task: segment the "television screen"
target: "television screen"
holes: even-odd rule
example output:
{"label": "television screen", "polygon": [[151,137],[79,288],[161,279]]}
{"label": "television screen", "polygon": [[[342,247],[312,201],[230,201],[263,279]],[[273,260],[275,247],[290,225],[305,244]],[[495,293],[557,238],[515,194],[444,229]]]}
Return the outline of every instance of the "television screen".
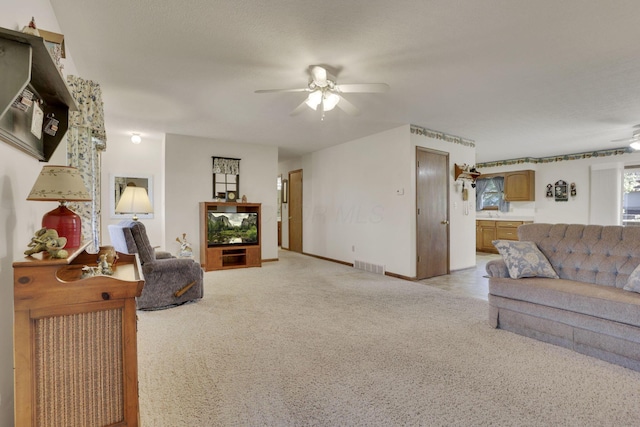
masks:
{"label": "television screen", "polygon": [[208,222],[207,226],[208,234],[208,246],[234,245],[249,245],[258,243],[258,213],[226,213],[208,212]]}

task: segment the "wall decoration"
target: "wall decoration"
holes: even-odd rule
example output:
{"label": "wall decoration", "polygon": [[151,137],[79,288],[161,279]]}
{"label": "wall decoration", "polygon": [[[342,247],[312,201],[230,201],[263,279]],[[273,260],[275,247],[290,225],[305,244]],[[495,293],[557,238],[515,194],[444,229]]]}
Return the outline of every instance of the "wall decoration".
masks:
{"label": "wall decoration", "polygon": [[571,183],[570,186],[570,194],[573,198],[574,197],[577,195],[576,185],[575,183]]}
{"label": "wall decoration", "polygon": [[561,201],[568,201],[568,187],[566,182],[562,180],[560,180],[555,183],[554,188],[555,202]]}
{"label": "wall decoration", "polygon": [[546,187],[546,197],[550,198],[553,197],[553,186],[552,184],[548,184]]}
{"label": "wall decoration", "polygon": [[239,164],[241,159],[220,157],[212,156],[213,164],[213,198],[219,200],[227,200],[227,192],[234,192],[236,195],[239,194]]}

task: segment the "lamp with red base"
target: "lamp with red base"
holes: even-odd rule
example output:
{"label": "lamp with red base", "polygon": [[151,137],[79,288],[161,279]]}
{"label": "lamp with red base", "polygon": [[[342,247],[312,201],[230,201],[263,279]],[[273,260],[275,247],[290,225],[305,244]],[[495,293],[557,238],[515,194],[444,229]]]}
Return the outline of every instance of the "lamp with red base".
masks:
{"label": "lamp with red base", "polygon": [[43,168],[26,200],[40,201],[59,201],[60,205],[55,209],[45,214],[42,221],[42,228],[55,229],[60,237],[67,237],[66,248],[75,248],[81,246],[82,235],[81,218],[66,206],[67,202],[74,201],[86,202],[92,200],[79,172],[76,168],[67,166],[56,166],[48,165]]}

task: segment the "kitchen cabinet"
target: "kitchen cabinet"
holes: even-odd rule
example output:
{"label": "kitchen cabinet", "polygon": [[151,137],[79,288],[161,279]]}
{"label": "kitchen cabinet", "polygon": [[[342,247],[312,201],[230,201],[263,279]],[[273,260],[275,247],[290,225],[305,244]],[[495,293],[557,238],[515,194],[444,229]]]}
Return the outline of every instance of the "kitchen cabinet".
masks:
{"label": "kitchen cabinet", "polygon": [[481,252],[498,253],[492,242],[494,240],[518,240],[517,229],[520,225],[533,222],[531,221],[519,221],[497,220],[476,220],[476,251]]}
{"label": "kitchen cabinet", "polygon": [[535,171],[531,170],[520,170],[522,171],[504,172],[504,199],[509,202],[518,201],[535,201]]}

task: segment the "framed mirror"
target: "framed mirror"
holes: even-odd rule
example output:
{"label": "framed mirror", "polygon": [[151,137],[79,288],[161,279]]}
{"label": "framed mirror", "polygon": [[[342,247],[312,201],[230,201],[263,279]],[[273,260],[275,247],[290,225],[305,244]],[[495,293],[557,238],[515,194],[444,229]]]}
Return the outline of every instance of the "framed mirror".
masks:
{"label": "framed mirror", "polygon": [[[119,214],[115,212],[115,208],[124,190],[128,184],[135,184],[135,186],[145,188],[149,197],[152,207],[154,206],[153,189],[153,180],[152,175],[140,174],[110,174],[110,217],[114,219],[123,219],[132,218],[134,214]],[[138,218],[144,218],[149,219],[154,217],[153,213],[143,214],[137,214]]]}

